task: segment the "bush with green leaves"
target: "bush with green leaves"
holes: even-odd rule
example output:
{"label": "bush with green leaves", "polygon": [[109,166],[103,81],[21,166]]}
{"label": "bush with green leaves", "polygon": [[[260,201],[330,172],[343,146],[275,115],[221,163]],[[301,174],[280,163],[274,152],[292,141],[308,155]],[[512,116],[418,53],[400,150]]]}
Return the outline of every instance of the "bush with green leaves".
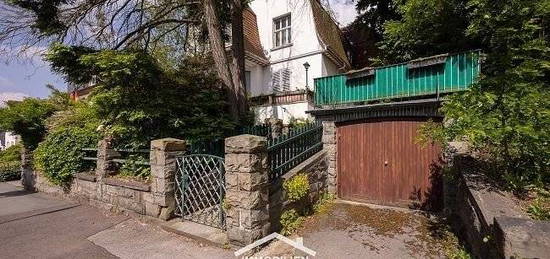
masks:
{"label": "bush with green leaves", "polygon": [[34,152],[35,167],[46,176],[49,181],[55,184],[62,185],[69,183],[75,173],[82,172],[88,169],[82,158],[85,154],[82,149],[96,146],[100,137],[97,132],[75,127],[60,128],[48,134],[44,141],[40,143]]}
{"label": "bush with green leaves", "polygon": [[299,214],[295,209],[288,209],[290,210],[285,210],[282,214],[280,220],[282,227],[281,233],[284,235],[289,235],[291,234],[295,231],[302,225],[304,221],[304,217]]}
{"label": "bush with green leaves", "polygon": [[[485,54],[481,67],[481,75],[478,81],[467,91],[450,96],[444,102],[441,110],[447,121],[441,126],[431,127],[432,137],[445,143],[452,141],[467,141],[479,158],[493,165],[493,169],[487,173],[507,188],[520,192],[525,191],[527,186],[532,185],[541,187],[550,185],[550,38],[549,34],[550,6],[549,2],[544,0],[529,1],[521,0],[506,1],[470,0],[465,3],[468,9],[467,24],[462,27],[462,34],[473,40],[479,41],[479,46]],[[416,24],[428,18],[421,16],[411,16],[415,21],[410,24]],[[469,45],[460,45],[447,50],[452,51]],[[429,39],[430,35],[424,35],[420,42]],[[407,19],[400,22],[408,23]]]}
{"label": "bush with green leaves", "polygon": [[8,101],[6,107],[0,109],[0,129],[4,131],[10,131],[21,136],[23,146],[31,150],[35,148],[43,139],[46,134],[46,119],[56,111],[61,109],[56,101],[60,98],[60,93],[54,92],[50,99],[27,98],[21,101]]}
{"label": "bush with green leaves", "polygon": [[17,161],[13,161],[9,162],[0,162],[0,182],[16,180],[20,179],[21,173],[21,163]]}
{"label": "bush with green leaves", "polygon": [[299,201],[305,198],[309,192],[309,181],[306,173],[301,173],[289,179],[284,181],[283,186],[286,196],[286,200],[293,202]]}
{"label": "bush with green leaves", "polygon": [[139,155],[129,155],[124,162],[119,170],[119,175],[144,180],[148,180],[151,174],[150,165],[146,164],[149,162],[147,158]]}
{"label": "bush with green leaves", "polygon": [[124,50],[120,51],[108,50],[99,51],[82,47],[71,47],[60,45],[52,45],[46,57],[53,69],[66,77],[68,81],[78,84],[87,83],[95,75],[97,85],[89,98],[89,103],[101,120],[101,127],[104,135],[113,137],[116,146],[122,148],[142,148],[148,146],[151,140],[166,137],[184,138],[190,140],[206,140],[223,138],[237,126],[227,115],[227,105],[218,80],[212,68],[212,64],[209,58],[200,56],[196,57],[186,57],[175,68],[163,66],[155,57],[138,50]]}
{"label": "bush with green leaves", "polygon": [[22,146],[19,144],[15,145],[13,145],[4,150],[0,150],[0,163],[13,162],[15,162],[20,161],[21,157],[21,152]]}

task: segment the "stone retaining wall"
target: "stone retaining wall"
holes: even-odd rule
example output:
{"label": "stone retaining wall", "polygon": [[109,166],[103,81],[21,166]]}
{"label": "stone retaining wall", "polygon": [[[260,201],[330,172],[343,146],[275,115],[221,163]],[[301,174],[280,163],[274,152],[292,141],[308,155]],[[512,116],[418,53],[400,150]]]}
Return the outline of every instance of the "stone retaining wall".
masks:
{"label": "stone retaining wall", "polygon": [[277,232],[281,230],[280,217],[284,210],[293,207],[292,203],[286,201],[286,194],[282,185],[286,181],[301,173],[307,174],[309,183],[309,203],[313,204],[318,201],[322,194],[328,192],[328,184],[327,180],[328,176],[328,159],[326,151],[322,150],[306,160],[275,181],[270,185],[269,208],[271,227],[272,232]]}
{"label": "stone retaining wall", "polygon": [[518,206],[509,192],[498,191],[480,174],[471,166],[474,162],[469,157],[455,157],[453,164],[453,169],[460,170],[461,174],[458,183],[454,212],[458,217],[460,233],[466,241],[469,249],[475,258],[547,258],[550,254],[550,222],[533,220]]}
{"label": "stone retaining wall", "polygon": [[307,173],[310,186],[309,199],[311,204],[315,203],[323,193],[328,192],[328,173],[329,163],[326,151],[321,151],[306,160],[278,179],[269,182],[269,170],[266,138],[249,135],[240,135],[226,139],[225,143],[226,195],[225,205],[227,232],[230,242],[235,245],[242,246],[247,245],[273,232],[277,232],[281,229],[280,218],[283,210],[294,204],[285,201],[285,195],[282,183],[300,173]]}
{"label": "stone retaining wall", "polygon": [[172,217],[175,208],[174,189],[174,176],[176,169],[175,157],[177,153],[185,150],[185,142],[177,139],[161,139],[152,141],[150,157],[151,171],[151,183],[145,183],[134,181],[129,181],[111,177],[113,168],[111,159],[115,157],[108,140],[102,140],[98,145],[98,159],[96,171],[76,174],[70,183],[64,186],[53,185],[39,172],[32,170],[32,157],[28,152],[23,152],[22,159],[23,173],[22,182],[25,189],[47,193],[52,195],[71,199],[109,210],[129,211],[166,220]]}

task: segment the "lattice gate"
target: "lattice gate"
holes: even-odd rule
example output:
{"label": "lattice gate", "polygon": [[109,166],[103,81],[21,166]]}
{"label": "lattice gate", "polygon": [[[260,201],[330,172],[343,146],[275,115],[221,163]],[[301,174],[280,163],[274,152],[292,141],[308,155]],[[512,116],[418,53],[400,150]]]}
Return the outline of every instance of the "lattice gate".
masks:
{"label": "lattice gate", "polygon": [[225,216],[222,204],[225,194],[225,181],[224,158],[216,156],[201,154],[191,154],[182,156],[177,158],[176,186],[177,185],[175,198],[177,203],[176,214],[186,220],[222,229],[225,229]]}

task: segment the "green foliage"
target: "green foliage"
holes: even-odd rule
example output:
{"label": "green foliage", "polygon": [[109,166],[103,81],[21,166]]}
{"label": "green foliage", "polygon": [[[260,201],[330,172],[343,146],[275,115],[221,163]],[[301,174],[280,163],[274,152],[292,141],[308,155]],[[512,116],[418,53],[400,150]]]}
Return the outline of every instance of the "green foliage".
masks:
{"label": "green foliage", "polygon": [[300,216],[295,209],[288,209],[290,210],[285,210],[282,214],[280,220],[280,222],[282,226],[281,234],[286,235],[290,235],[302,225],[304,221],[304,217]]}
{"label": "green foliage", "polygon": [[134,178],[142,179],[144,180],[148,180],[151,174],[151,170],[149,165],[147,164],[148,160],[142,156],[138,155],[130,155],[125,161],[120,168],[119,173],[122,176],[128,176]]}
{"label": "green foliage", "polygon": [[53,35],[57,33],[60,33],[66,29],[66,25],[59,19],[59,6],[63,4],[67,4],[67,1],[63,0],[40,0],[36,1],[32,0],[7,0],[8,3],[18,6],[31,12],[34,14],[34,23],[30,26],[34,29],[36,29],[46,36]]}
{"label": "green foliage", "polygon": [[54,131],[49,134],[44,141],[40,143],[34,153],[35,167],[43,173],[52,183],[60,185],[68,183],[72,178],[73,174],[87,170],[86,166],[83,162],[82,158],[85,154],[81,149],[96,145],[99,138],[98,132],[76,127],[69,127],[67,128],[61,128]]}
{"label": "green foliage", "polygon": [[46,133],[46,129],[45,120],[55,112],[57,108],[50,100],[45,100],[33,98],[27,98],[22,101],[10,101],[7,103],[7,107],[0,109],[0,129],[13,132],[16,134],[21,136],[23,145],[29,149],[33,150],[44,137]]}
{"label": "green foliage", "polygon": [[468,25],[468,15],[467,0],[411,0],[407,1],[395,1],[397,4],[397,11],[402,18],[388,21],[384,24],[383,40],[379,43],[382,55],[380,58],[386,63],[393,63],[406,61],[418,57],[466,49],[475,48],[477,43],[475,39],[465,37],[465,30]]}
{"label": "green foliage", "polygon": [[4,162],[0,161],[0,182],[16,180],[20,179],[20,175],[21,164],[19,161],[11,162]]}
{"label": "green foliage", "polygon": [[299,174],[285,181],[284,181],[283,185],[286,195],[287,200],[292,202],[299,201],[306,197],[309,191],[309,182],[306,174]]}
{"label": "green foliage", "polygon": [[457,248],[450,251],[447,251],[447,258],[452,259],[470,259],[472,258],[470,254],[463,248]]}
{"label": "green foliage", "polygon": [[528,205],[527,211],[533,219],[550,221],[550,192],[545,190],[540,189],[537,193],[537,197],[533,200],[529,206]]}
{"label": "green foliage", "polygon": [[10,147],[4,150],[0,151],[0,163],[20,161],[21,157],[21,152],[22,146],[19,144],[11,146]]}
{"label": "green foliage", "polygon": [[393,0],[358,0],[356,4],[356,8],[359,15],[356,19],[356,23],[360,23],[367,27],[371,28],[375,33],[378,39],[383,34],[385,22],[400,19],[400,14],[397,10],[397,1]]}
{"label": "green foliage", "polygon": [[470,3],[474,9],[468,33],[479,37],[487,47],[487,56],[483,68],[482,78],[469,91],[452,96],[441,108],[449,122],[439,131],[435,130],[433,134],[444,136],[447,141],[458,140],[466,140],[478,152],[486,155],[486,158],[497,165],[494,175],[512,189],[521,190],[528,184],[543,186],[550,183],[550,150],[547,145],[550,141],[550,45],[547,38],[541,37],[543,29],[540,18],[548,18],[550,10],[538,8],[544,1],[509,1],[505,3],[479,0]]}
{"label": "green foliage", "polygon": [[63,73],[70,82],[83,82],[90,79],[92,74],[97,76],[97,86],[89,99],[90,104],[98,118],[101,118],[101,129],[104,135],[112,136],[118,147],[138,148],[146,146],[153,139],[168,137],[184,138],[190,140],[210,140],[224,137],[236,127],[227,115],[224,94],[219,87],[219,80],[211,69],[212,63],[207,57],[187,57],[175,69],[161,66],[155,58],[143,52],[130,50],[118,51],[107,50],[103,51],[84,50],[60,45],[53,45],[46,57],[55,71]]}
{"label": "green foliage", "polygon": [[325,193],[322,193],[317,202],[313,205],[313,209],[314,213],[324,213],[329,209],[332,202],[335,198],[336,197],[332,194],[327,192],[323,192]]}

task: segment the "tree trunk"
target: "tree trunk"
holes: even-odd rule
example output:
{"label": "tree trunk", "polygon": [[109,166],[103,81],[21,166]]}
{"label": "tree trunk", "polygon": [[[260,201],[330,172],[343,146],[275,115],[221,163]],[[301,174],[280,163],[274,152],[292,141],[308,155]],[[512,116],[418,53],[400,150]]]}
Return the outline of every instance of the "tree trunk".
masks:
{"label": "tree trunk", "polygon": [[232,62],[230,63],[227,57],[225,46],[222,36],[222,29],[217,11],[215,0],[203,0],[202,2],[208,30],[210,46],[218,75],[227,89],[227,100],[230,106],[230,113],[234,120],[239,121],[248,110],[244,83],[244,44],[243,35],[242,12],[242,5],[240,0],[232,0]]}
{"label": "tree trunk", "polygon": [[233,86],[235,91],[239,114],[242,117],[248,111],[247,102],[245,80],[245,57],[243,23],[243,13],[242,0],[232,0],[232,7],[231,11],[232,19],[232,66]]}

